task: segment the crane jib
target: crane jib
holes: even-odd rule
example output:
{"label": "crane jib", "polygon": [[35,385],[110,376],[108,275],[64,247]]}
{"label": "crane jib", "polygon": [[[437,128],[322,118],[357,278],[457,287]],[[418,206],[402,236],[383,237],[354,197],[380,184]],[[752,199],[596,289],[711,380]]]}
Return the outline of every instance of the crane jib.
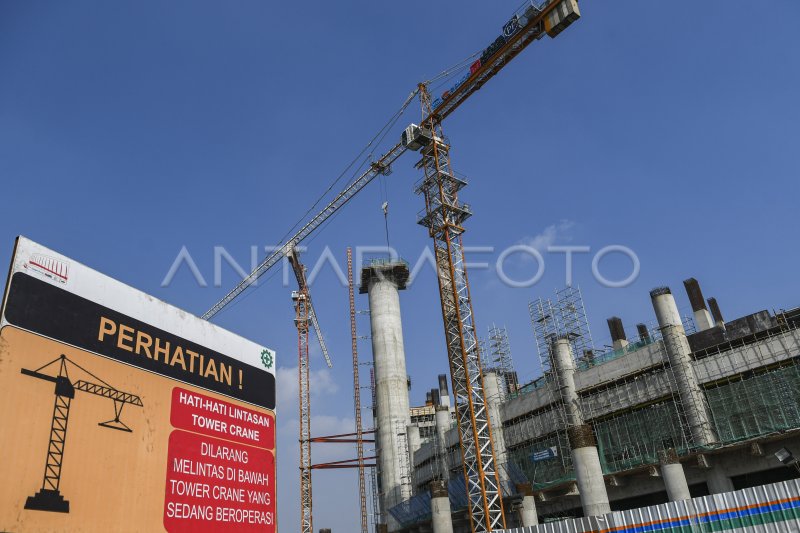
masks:
{"label": "crane jib", "polygon": [[252,272],[224,297],[200,317],[207,320],[214,316],[249,287],[255,283],[257,279],[276,264],[290,251],[291,247],[301,242],[350,200],[377,176],[386,173],[396,159],[406,151],[405,147],[398,143],[352,182],[341,192],[320,212],[316,215],[302,228],[284,243],[278,250],[274,251]]}
{"label": "crane jib", "polygon": [[[511,37],[506,38],[506,33],[509,29],[509,22],[504,25],[501,37],[504,41],[503,46],[495,46],[496,50],[484,57],[479,67],[473,66],[470,70],[470,75],[461,80],[446,97],[441,99],[421,124],[440,123],[501,70],[509,61],[515,57],[532,42],[543,35],[541,26],[549,36],[554,37],[580,16],[576,0],[548,0],[539,2],[538,14],[527,19],[527,23],[521,27],[517,24]],[[389,166],[407,149],[399,142],[343,190],[321,211],[276,251],[272,253],[253,271],[212,307],[200,317],[207,320],[213,317],[249,287],[255,283],[258,278],[280,261],[289,249],[306,238],[367,185],[379,174],[388,174]],[[566,14],[558,14],[568,3],[569,7]],[[555,16],[555,25],[550,19]],[[537,5],[532,1],[531,6]]]}

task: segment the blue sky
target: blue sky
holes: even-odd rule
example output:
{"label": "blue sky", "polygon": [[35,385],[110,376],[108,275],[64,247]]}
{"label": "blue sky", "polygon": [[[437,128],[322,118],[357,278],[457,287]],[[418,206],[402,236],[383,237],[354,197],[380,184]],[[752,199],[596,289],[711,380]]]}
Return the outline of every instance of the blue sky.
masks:
{"label": "blue sky", "polygon": [[[249,1],[0,2],[0,175],[4,199],[0,215],[0,263],[9,261],[14,235],[23,234],[147,292],[200,315],[237,281],[234,269],[224,266],[221,287],[199,287],[187,268],[180,269],[168,288],[160,285],[180,249],[186,245],[207,281],[213,282],[214,246],[224,246],[240,264],[248,265],[251,246],[275,245],[399,106],[415,85],[491,43],[517,4],[482,1],[269,3]],[[476,213],[467,223],[466,245],[502,248],[521,243],[590,246],[593,252],[575,257],[574,280],[581,285],[596,344],[608,342],[605,318],[619,314],[633,336],[635,322],[654,319],[647,292],[656,285],[671,284],[682,308],[688,305],[680,281],[697,276],[707,296],[716,296],[726,317],[799,304],[797,231],[800,56],[799,3],[783,0],[756,7],[745,1],[707,2],[685,10],[673,2],[583,1],[583,18],[557,38],[535,43],[445,122],[455,168],[471,180],[462,195]],[[217,323],[280,351],[279,524],[288,531],[297,524],[296,339],[289,291],[276,276],[215,319]],[[385,245],[381,202],[389,199],[391,244],[413,263],[430,241],[415,221],[423,200],[413,194],[416,158],[408,154],[396,164],[392,175],[366,189],[310,243],[306,258],[313,265],[327,245],[343,266],[345,246]],[[347,292],[325,268],[311,289],[335,364],[329,373],[316,353],[313,433],[335,433],[352,427],[352,413]],[[477,322],[482,331],[493,322],[508,325],[515,362],[522,379],[536,376],[537,358],[526,303],[564,285],[564,254],[545,254],[546,273],[535,287],[510,288],[489,268],[470,275]],[[412,401],[417,404],[447,366],[435,277],[425,269],[402,297],[409,374],[413,379]],[[352,473],[315,473],[315,528],[356,531],[357,488]],[[630,247],[640,260],[640,276],[626,289],[603,288],[591,278],[591,256],[614,243]],[[630,261],[616,253],[600,262],[605,277],[621,280],[630,272]],[[517,254],[506,262],[507,272],[518,280],[531,276],[537,264]],[[351,449],[315,449],[315,461],[351,456]],[[415,102],[386,141],[394,143],[402,124],[420,119]],[[361,356],[370,359],[369,342],[361,343]],[[497,253],[476,256],[494,264]]]}

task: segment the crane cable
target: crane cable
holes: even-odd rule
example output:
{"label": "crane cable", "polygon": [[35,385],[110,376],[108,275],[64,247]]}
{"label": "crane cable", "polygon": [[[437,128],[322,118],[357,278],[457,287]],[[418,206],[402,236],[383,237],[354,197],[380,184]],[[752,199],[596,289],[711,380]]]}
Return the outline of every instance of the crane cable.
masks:
{"label": "crane cable", "polygon": [[[284,235],[279,241],[283,243],[325,197],[341,180],[364,155],[371,146],[380,145],[405,112],[418,93],[419,89],[415,89],[408,96],[402,105],[390,118],[382,128],[378,131],[361,151],[347,166],[316,201],[297,221]],[[307,241],[312,242],[342,211],[338,211],[329,217]],[[225,307],[232,308],[256,291],[250,289]],[[361,172],[370,156],[363,158],[362,162],[349,176],[354,176]],[[267,283],[259,283],[248,286],[257,289]],[[274,277],[279,272],[275,271],[267,276],[266,281]]]}
{"label": "crane cable", "polygon": [[[410,104],[417,93],[419,89],[415,89],[407,98],[401,107],[390,118],[387,122],[371,139],[367,144],[320,196],[285,234],[279,241],[284,242],[292,233],[306,218],[325,198],[342,179],[378,139],[378,145],[384,139],[390,128],[394,126]],[[356,175],[363,167],[366,159],[362,163],[350,176]]]}
{"label": "crane cable", "polygon": [[448,68],[445,69],[441,72],[432,78],[426,81],[425,83],[428,84],[438,81],[441,79],[446,78],[453,74],[454,72],[462,70],[467,66],[472,64],[474,59],[479,56],[481,52],[475,52],[457,63]]}
{"label": "crane cable", "polygon": [[383,212],[384,216],[385,228],[385,233],[387,250],[387,254],[389,253],[390,247],[388,220],[389,203],[388,198],[388,187],[384,176],[381,176],[381,197],[382,201],[381,208]]}

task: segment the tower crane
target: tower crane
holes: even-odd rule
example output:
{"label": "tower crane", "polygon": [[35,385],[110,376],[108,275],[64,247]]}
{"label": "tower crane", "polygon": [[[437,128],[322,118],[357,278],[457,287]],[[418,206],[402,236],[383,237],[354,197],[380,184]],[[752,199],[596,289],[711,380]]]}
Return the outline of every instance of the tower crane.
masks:
{"label": "tower crane", "polygon": [[469,286],[462,245],[463,223],[472,213],[469,205],[459,202],[458,193],[467,183],[453,175],[450,165],[450,146],[442,134],[442,122],[529,45],[547,35],[554,38],[581,16],[576,0],[528,0],[503,27],[503,34],[486,48],[465,77],[435,100],[429,93],[429,82],[420,83],[404,106],[415,96],[419,96],[423,115],[419,126],[412,124],[404,131],[400,142],[376,159],[284,244],[266,257],[255,269],[203,315],[203,319],[210,319],[228,305],[272,267],[298,243],[315,231],[377,176],[390,174],[393,163],[408,150],[421,151],[422,159],[415,165],[425,173],[415,191],[425,199],[425,211],[418,222],[427,228],[434,242],[446,343],[456,405],[458,427],[473,533],[482,533],[505,527],[502,494],[494,455],[490,423],[483,391],[483,381]]}
{"label": "tower crane", "polygon": [[295,308],[295,323],[298,333],[299,416],[300,420],[299,438],[300,452],[300,533],[313,533],[311,461],[310,398],[309,350],[308,344],[309,332],[309,323],[314,328],[322,353],[328,367],[333,366],[315,313],[305,275],[305,267],[300,261],[297,248],[293,245],[288,248],[287,256],[298,283],[298,290],[291,293]]}
{"label": "tower crane", "polygon": [[[142,399],[137,395],[116,389],[63,355],[35,370],[21,369],[22,374],[55,384],[55,399],[49,441],[42,486],[39,492],[27,498],[25,509],[69,513],[69,501],[65,500],[59,490],[70,408],[76,392],[80,391],[112,400],[114,405],[114,418],[97,424],[103,427],[132,433],[131,428],[120,420],[123,407],[127,404],[143,407]],[[98,381],[94,382],[81,379],[73,381],[69,378],[69,364]],[[51,366],[58,364],[57,376],[41,372]]]}

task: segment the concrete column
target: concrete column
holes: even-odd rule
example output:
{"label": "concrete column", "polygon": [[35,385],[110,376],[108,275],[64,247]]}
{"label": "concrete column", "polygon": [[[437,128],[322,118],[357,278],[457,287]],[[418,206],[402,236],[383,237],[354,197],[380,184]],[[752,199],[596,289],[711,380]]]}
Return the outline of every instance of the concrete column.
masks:
{"label": "concrete column", "polygon": [[437,462],[440,469],[439,474],[440,478],[446,482],[449,478],[448,450],[447,443],[447,433],[451,427],[451,416],[449,408],[442,406],[437,406],[435,411],[436,439],[435,443],[436,447]]}
{"label": "concrete column", "polygon": [[679,501],[692,498],[691,497],[683,466],[680,462],[677,454],[674,449],[670,449],[660,452],[659,456],[661,467],[661,471],[669,501]]}
{"label": "concrete column", "polygon": [[660,328],[671,369],[676,381],[677,390],[682,404],[693,440],[693,444],[697,446],[706,446],[713,443],[715,439],[705,403],[705,397],[692,367],[691,352],[687,338],[672,294],[668,286],[652,290],[651,297]]}
{"label": "concrete column", "polygon": [[400,528],[387,511],[411,496],[410,468],[406,447],[405,430],[410,424],[410,417],[406,367],[399,297],[399,291],[405,288],[409,273],[407,265],[402,262],[376,262],[362,269],[360,293],[368,292],[369,301],[375,385],[376,436],[378,441],[378,461],[381,492],[381,502],[390,532]]}
{"label": "concrete column", "polygon": [[641,323],[636,325],[638,334],[641,341],[645,341],[650,340],[650,334],[646,324]]}
{"label": "concrete column", "polygon": [[610,506],[596,444],[591,427],[586,424],[568,428],[568,433],[571,449],[572,459],[582,506],[585,516],[595,516],[610,513]]}
{"label": "concrete column", "polygon": [[621,349],[629,344],[622,321],[619,317],[610,317],[607,321],[612,341],[612,348],[615,350]]}
{"label": "concrete column", "polygon": [[694,320],[698,331],[703,331],[712,328],[715,324],[706,306],[705,300],[698,282],[695,278],[689,278],[683,282],[693,310]]}
{"label": "concrete column", "polygon": [[447,374],[439,374],[438,377],[440,400],[441,405],[449,407],[451,405],[449,392]]}
{"label": "concrete column", "polygon": [[583,416],[580,407],[580,403],[574,378],[576,368],[571,345],[568,339],[564,338],[557,338],[552,345],[552,365],[556,375],[559,389],[559,393],[565,405],[569,425],[580,425],[584,424]]}
{"label": "concrete column", "polygon": [[504,483],[508,481],[508,473],[505,465],[507,458],[500,407],[502,402],[502,395],[501,388],[503,385],[500,375],[494,371],[487,371],[483,376],[484,391],[489,418],[495,455],[496,466],[501,482]]}
{"label": "concrete column", "polygon": [[406,432],[408,441],[409,457],[409,462],[412,481],[415,466],[414,459],[414,455],[421,447],[420,430],[418,424],[411,424],[407,426]]}
{"label": "concrete column", "polygon": [[719,494],[733,491],[734,487],[732,482],[729,477],[725,474],[723,469],[718,466],[715,466],[708,471],[707,483],[710,494]]}
{"label": "concrete column", "polygon": [[710,297],[707,301],[714,320],[717,327],[725,328],[725,323],[718,303],[715,297]]}
{"label": "concrete column", "polygon": [[453,527],[449,497],[446,481],[439,481],[437,480],[430,483],[432,519],[432,527],[433,533],[453,533]]}
{"label": "concrete column", "polygon": [[435,388],[431,390],[431,401],[434,406],[436,406],[441,405],[441,401],[439,389]]}
{"label": "concrete column", "polygon": [[535,500],[532,487],[530,483],[522,483],[516,485],[517,492],[523,496],[518,512],[520,523],[522,527],[532,527],[538,525],[538,516],[535,504]]}
{"label": "concrete column", "polygon": [[575,383],[574,376],[576,369],[571,346],[567,338],[562,337],[554,340],[551,351],[553,368],[557,376],[559,392],[566,409],[568,434],[576,479],[585,516],[595,516],[610,512],[610,507],[597,448],[591,427],[585,424]]}

